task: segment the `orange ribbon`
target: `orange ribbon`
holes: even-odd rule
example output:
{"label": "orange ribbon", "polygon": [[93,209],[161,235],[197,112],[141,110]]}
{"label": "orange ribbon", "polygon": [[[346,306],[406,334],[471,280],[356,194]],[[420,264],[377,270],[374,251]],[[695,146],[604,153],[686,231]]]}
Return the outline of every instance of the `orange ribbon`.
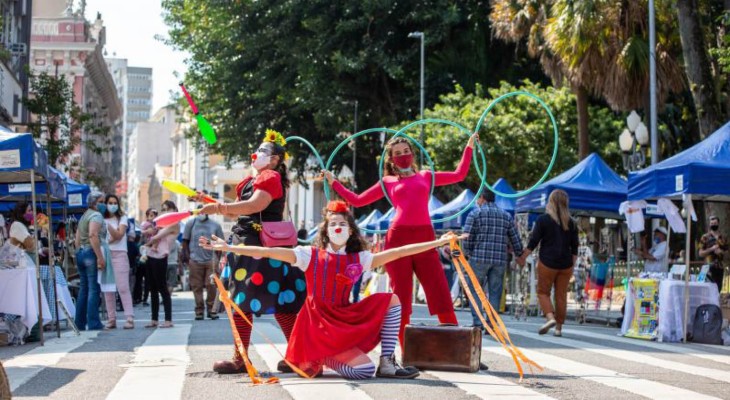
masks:
{"label": "orange ribbon", "polygon": [[271,340],[265,335],[254,328],[252,322],[248,319],[243,311],[231,300],[229,295],[223,284],[218,277],[214,275],[213,277],[218,290],[219,296],[225,307],[232,331],[236,348],[243,360],[248,374],[253,384],[253,385],[279,383],[279,377],[271,377],[265,380],[260,375],[258,371],[253,365],[248,356],[235,325],[233,317],[232,309],[248,324],[253,328],[251,329],[264,338],[284,360],[297,374],[309,379],[313,378],[297,367],[288,361]]}
{"label": "orange ribbon", "polygon": [[481,322],[491,336],[500,343],[505,350],[509,353],[515,363],[520,376],[520,383],[523,379],[524,372],[520,360],[525,363],[542,371],[542,367],[528,358],[512,343],[505,325],[486,297],[477,278],[462,252],[455,238],[450,241],[450,248],[453,262],[458,274],[460,281],[469,300],[472,305],[477,304],[475,298],[468,285],[463,271],[465,271],[473,285],[491,324],[487,322],[480,308],[474,307]]}

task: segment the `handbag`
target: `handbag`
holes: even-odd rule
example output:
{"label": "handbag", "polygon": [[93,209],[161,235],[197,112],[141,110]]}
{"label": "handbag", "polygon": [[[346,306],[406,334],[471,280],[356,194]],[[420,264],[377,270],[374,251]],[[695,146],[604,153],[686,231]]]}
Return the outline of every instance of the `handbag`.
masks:
{"label": "handbag", "polygon": [[[264,247],[291,247],[297,245],[298,241],[296,229],[292,221],[261,221],[260,241]],[[261,215],[260,216],[260,220],[262,220]]]}

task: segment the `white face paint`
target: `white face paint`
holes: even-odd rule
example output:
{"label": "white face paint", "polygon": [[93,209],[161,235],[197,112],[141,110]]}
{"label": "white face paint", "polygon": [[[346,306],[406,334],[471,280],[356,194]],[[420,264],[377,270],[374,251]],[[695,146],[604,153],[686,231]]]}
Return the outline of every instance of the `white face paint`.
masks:
{"label": "white face paint", "polygon": [[350,236],[350,229],[348,224],[344,217],[340,215],[335,215],[330,217],[330,220],[328,224],[328,236],[331,243],[337,246],[342,246],[346,244]]}
{"label": "white face paint", "polygon": [[255,155],[256,156],[251,165],[258,171],[270,164],[271,159],[271,156],[262,152],[256,152]]}

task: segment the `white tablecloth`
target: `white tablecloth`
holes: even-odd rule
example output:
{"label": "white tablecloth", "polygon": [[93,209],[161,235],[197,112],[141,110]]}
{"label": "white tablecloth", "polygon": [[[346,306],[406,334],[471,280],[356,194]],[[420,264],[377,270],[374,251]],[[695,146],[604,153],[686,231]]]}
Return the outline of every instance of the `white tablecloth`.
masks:
{"label": "white tablecloth", "polygon": [[[30,330],[38,321],[38,290],[36,278],[36,270],[31,268],[20,268],[16,269],[0,269],[0,312],[10,314],[20,315],[22,323]],[[41,289],[41,296],[43,319],[43,325],[52,321],[46,297]]]}
{"label": "white tablecloth", "polygon": [[[658,336],[661,341],[672,342],[678,342],[682,340],[684,335],[684,294],[685,282],[676,280],[664,280],[660,282],[659,294]],[[689,282],[689,319],[686,323],[690,334],[692,331],[692,327],[696,310],[700,305],[707,304],[719,305],[719,292],[715,283],[703,282]]]}

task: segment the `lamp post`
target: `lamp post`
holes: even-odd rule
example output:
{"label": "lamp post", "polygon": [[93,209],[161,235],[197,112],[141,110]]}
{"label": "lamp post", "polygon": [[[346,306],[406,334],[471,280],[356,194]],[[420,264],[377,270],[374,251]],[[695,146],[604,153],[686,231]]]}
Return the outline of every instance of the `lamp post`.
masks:
{"label": "lamp post", "polygon": [[[623,167],[629,172],[642,168],[646,161],[645,153],[647,145],[649,141],[649,133],[647,128],[643,123],[639,115],[633,110],[627,118],[627,128],[619,136],[619,143],[622,153]],[[627,278],[631,279],[631,249],[627,245]],[[632,236],[633,242],[636,242],[635,237]]]}
{"label": "lamp post", "polygon": [[622,151],[623,167],[629,172],[642,168],[646,161],[645,152],[649,139],[649,134],[648,130],[637,113],[633,110],[627,118],[627,129],[623,130],[619,137],[619,144]]}
{"label": "lamp post", "polygon": [[[408,36],[409,38],[420,39],[420,119],[424,119],[425,88],[425,83],[424,79],[425,71],[425,36],[423,32],[417,31],[415,32],[411,32]],[[424,125],[421,125],[420,139],[420,143],[425,146],[424,139]],[[420,156],[420,167],[423,167],[424,156],[422,153]]]}

